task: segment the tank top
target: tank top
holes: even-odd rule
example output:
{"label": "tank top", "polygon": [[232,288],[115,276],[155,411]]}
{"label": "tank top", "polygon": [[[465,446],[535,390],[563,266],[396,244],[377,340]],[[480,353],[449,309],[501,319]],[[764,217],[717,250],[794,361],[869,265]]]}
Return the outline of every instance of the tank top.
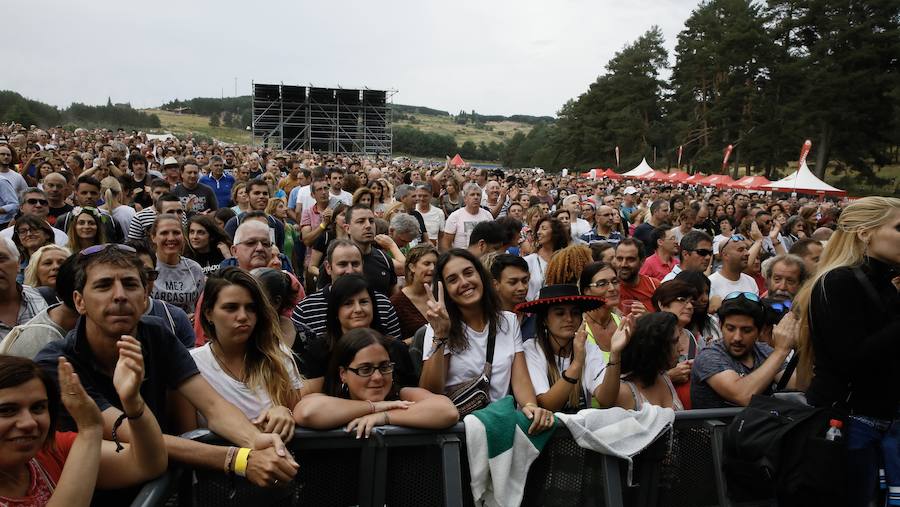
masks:
{"label": "tank top", "polygon": [[[649,403],[645,397],[633,382],[622,380],[623,383],[628,386],[631,391],[634,400],[635,406],[634,410],[640,411],[644,403]],[[671,381],[667,375],[663,374],[662,377],[669,390],[672,397],[673,403],[672,409],[676,411],[682,411],[684,408]]]}

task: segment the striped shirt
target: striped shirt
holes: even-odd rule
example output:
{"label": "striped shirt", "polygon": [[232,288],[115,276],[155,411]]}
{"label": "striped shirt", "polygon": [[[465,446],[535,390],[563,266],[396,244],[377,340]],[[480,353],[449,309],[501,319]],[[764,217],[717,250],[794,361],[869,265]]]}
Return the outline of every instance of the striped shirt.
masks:
{"label": "striped shirt", "polygon": [[[331,287],[329,286],[309,295],[297,304],[292,313],[292,321],[296,324],[304,325],[313,331],[318,337],[326,333],[327,320],[328,296]],[[375,312],[387,335],[398,339],[402,339],[399,319],[395,310],[389,299],[383,294],[375,291]]]}
{"label": "striped shirt", "polygon": [[127,234],[127,240],[134,241],[138,241],[143,240],[148,237],[148,233],[156,218],[156,212],[155,208],[151,206],[136,213],[132,218]]}
{"label": "striped shirt", "polygon": [[[39,313],[47,308],[47,304],[45,300],[38,290],[26,285],[17,284],[20,297],[20,305],[15,325],[22,325],[27,323]],[[11,331],[14,326],[9,326],[4,322],[0,322],[0,340],[4,337]],[[398,327],[398,337],[399,335],[399,325]]]}

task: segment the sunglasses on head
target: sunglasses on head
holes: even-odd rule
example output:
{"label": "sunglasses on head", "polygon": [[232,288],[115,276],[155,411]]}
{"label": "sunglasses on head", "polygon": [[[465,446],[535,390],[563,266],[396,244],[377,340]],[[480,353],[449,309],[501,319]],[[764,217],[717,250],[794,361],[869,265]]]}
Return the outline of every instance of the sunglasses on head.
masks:
{"label": "sunglasses on head", "polygon": [[761,304],[761,300],[757,294],[750,292],[735,291],[728,294],[724,297],[722,301],[723,303],[731,299],[738,299],[742,297],[745,299]]}
{"label": "sunglasses on head", "polygon": [[122,251],[130,253],[136,253],[136,250],[132,247],[127,245],[115,243],[107,243],[92,246],[81,250],[79,254],[82,256],[89,256],[105,250],[110,247],[115,248]]}
{"label": "sunglasses on head", "polygon": [[728,238],[719,248],[720,252],[724,250],[728,243],[732,241],[745,241],[746,239],[745,237],[739,234],[735,234]]}

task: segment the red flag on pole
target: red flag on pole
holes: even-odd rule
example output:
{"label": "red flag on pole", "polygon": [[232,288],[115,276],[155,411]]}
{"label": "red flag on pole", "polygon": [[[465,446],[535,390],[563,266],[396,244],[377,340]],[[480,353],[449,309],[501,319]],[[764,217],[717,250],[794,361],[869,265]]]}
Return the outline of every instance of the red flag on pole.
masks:
{"label": "red flag on pole", "polygon": [[678,146],[677,159],[677,166],[680,170],[680,165],[682,157],[683,151],[683,145]]}
{"label": "red flag on pole", "polygon": [[811,140],[807,139],[802,146],[799,161],[798,168],[804,164],[808,154],[811,148],[812,143]]}
{"label": "red flag on pole", "polygon": [[616,166],[619,167],[620,163],[620,151],[618,146],[616,146],[615,149],[616,162]]}
{"label": "red flag on pole", "polygon": [[724,154],[723,162],[722,165],[722,169],[725,170],[726,169],[728,164],[728,160],[733,149],[733,145],[729,144],[726,148]]}

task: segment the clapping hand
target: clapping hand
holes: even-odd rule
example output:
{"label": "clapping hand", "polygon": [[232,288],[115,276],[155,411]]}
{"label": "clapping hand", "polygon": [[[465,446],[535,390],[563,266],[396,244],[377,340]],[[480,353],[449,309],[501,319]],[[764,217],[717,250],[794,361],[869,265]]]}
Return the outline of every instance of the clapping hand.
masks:
{"label": "clapping hand", "polygon": [[586,343],[587,337],[586,324],[586,320],[583,320],[574,337],[573,342],[574,359],[572,363],[576,362],[580,365],[584,365],[586,354]]}
{"label": "clapping hand", "polygon": [[114,386],[126,413],[133,415],[140,411],[143,403],[140,394],[140,389],[144,376],[144,364],[140,342],[130,335],[123,335],[117,343],[119,354],[113,376]]}
{"label": "clapping hand", "polygon": [[617,329],[611,338],[610,345],[610,353],[620,354],[628,344],[631,338],[631,335],[635,320],[633,314],[623,317]]}

